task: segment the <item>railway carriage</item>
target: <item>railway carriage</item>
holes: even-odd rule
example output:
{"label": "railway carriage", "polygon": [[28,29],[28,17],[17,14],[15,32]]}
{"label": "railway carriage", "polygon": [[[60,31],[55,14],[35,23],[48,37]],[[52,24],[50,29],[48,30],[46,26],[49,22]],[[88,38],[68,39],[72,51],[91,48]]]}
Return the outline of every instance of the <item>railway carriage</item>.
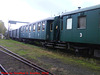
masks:
{"label": "railway carriage", "polygon": [[20,29],[13,29],[15,30],[10,30],[9,33],[9,37],[13,39],[18,40],[20,39],[20,34],[19,36],[20,32]]}
{"label": "railway carriage", "polygon": [[[96,53],[96,56],[100,56],[100,52],[99,48],[100,50],[99,44],[100,46],[100,5],[96,5],[98,6],[89,7],[89,8],[80,9],[73,11],[65,13],[62,15],[61,16],[61,22],[62,22],[60,26],[61,26],[60,29],[60,41],[63,41],[68,43],[69,44],[74,46],[74,48],[78,48],[76,50],[80,49],[87,50],[84,48],[89,48],[91,49],[86,51],[89,51],[87,52],[91,54]],[[93,49],[97,49],[98,50],[93,50]]]}
{"label": "railway carriage", "polygon": [[12,39],[15,39],[16,37],[16,29],[14,30],[12,30]]}
{"label": "railway carriage", "polygon": [[61,26],[60,39],[62,41],[70,42],[81,43],[97,44],[100,44],[100,37],[99,39],[100,35],[100,5],[96,5],[98,6],[95,6],[87,8],[81,9],[74,11],[66,13],[62,15],[62,22],[63,22]]}
{"label": "railway carriage", "polygon": [[52,26],[54,19],[55,18],[47,18],[49,19],[45,19],[37,22],[32,23],[28,25],[22,26],[20,28],[21,32],[20,33],[20,37],[21,39],[25,39],[28,40],[26,39],[30,40],[29,39],[33,40],[31,39],[38,40],[49,40],[51,36],[49,32],[50,30],[50,24]]}

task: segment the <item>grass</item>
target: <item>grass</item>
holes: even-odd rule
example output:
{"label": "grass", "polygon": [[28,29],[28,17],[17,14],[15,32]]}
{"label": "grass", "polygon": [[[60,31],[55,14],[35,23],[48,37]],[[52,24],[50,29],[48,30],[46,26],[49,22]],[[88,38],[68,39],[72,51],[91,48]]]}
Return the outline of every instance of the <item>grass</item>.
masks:
{"label": "grass", "polygon": [[[53,59],[57,59],[64,63],[73,64],[82,66],[93,69],[98,70],[100,70],[100,61],[98,61],[92,58],[90,59],[86,59],[82,57],[74,57],[73,55],[69,55],[62,53],[61,53],[58,51],[54,51],[42,48],[43,47],[39,47],[32,45],[28,44],[24,44],[24,43],[11,40],[1,40],[0,38],[0,45],[1,45],[18,54],[27,58],[32,59],[38,61],[39,64],[39,62],[42,63],[38,58],[42,56],[45,56]],[[47,64],[47,66],[45,65],[47,68],[48,65],[51,69],[51,66]]]}

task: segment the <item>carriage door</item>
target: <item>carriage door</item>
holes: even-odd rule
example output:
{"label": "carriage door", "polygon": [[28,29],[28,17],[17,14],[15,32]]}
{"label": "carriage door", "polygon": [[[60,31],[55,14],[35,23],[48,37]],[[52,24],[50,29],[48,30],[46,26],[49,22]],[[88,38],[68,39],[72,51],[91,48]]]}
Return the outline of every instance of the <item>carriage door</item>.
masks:
{"label": "carriage door", "polygon": [[53,34],[54,30],[52,29],[54,28],[53,24],[54,26],[53,21],[51,21],[49,27],[50,25],[50,32],[49,36],[51,36],[49,38],[52,42],[53,38]]}
{"label": "carriage door", "polygon": [[60,17],[59,16],[55,17],[53,25],[54,27],[53,31],[54,29],[54,33],[53,36],[54,34],[53,40],[58,41],[59,40],[60,30]]}

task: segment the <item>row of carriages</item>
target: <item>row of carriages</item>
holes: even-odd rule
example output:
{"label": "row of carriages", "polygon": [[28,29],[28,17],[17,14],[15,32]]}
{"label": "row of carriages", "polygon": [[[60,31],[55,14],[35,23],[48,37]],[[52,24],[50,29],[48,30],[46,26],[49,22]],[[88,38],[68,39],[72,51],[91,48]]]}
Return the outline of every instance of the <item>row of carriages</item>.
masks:
{"label": "row of carriages", "polygon": [[99,39],[100,35],[100,5],[96,5],[98,6],[95,6],[87,8],[77,10],[70,12],[64,13],[63,15],[54,17],[55,18],[49,18],[36,22],[32,23],[28,25],[22,26],[18,29],[14,30],[11,31],[10,37],[13,38],[30,39],[32,39],[47,40],[52,41],[57,40],[67,42],[81,43],[96,44],[100,44],[100,37]]}
{"label": "row of carriages", "polygon": [[63,42],[67,43],[67,45],[68,47],[70,43],[72,45],[85,46],[89,46],[91,49],[93,47],[97,48],[97,54],[96,52],[96,54],[100,56],[100,50],[99,50],[98,50],[99,48],[100,49],[99,45],[100,45],[100,5],[98,5],[90,7],[77,10],[65,13],[59,16],[57,16],[53,18],[49,18],[39,21],[32,23],[28,25],[22,26],[18,29],[13,30],[9,32],[10,38],[15,39],[24,40],[22,39],[27,40],[37,40],[48,41],[52,42],[50,41],[56,42],[54,41],[59,42]]}

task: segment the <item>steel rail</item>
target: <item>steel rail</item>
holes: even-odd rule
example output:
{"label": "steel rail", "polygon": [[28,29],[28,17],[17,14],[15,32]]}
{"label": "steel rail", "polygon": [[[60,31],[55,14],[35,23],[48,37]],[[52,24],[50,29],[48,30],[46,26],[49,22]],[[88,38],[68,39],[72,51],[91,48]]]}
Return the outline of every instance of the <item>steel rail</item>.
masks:
{"label": "steel rail", "polygon": [[[1,51],[4,53],[8,54],[9,55],[13,57],[16,59],[30,66],[31,67],[34,68],[36,72],[43,72],[43,73],[48,73],[48,75],[55,75],[50,72],[42,68],[35,64],[36,64],[26,59],[21,56],[5,48],[6,48],[0,45],[0,48],[2,48],[3,50],[0,50]],[[4,52],[3,50],[5,50]],[[44,75],[45,75],[45,74]],[[46,75],[47,75],[47,74]]]}
{"label": "steel rail", "polygon": [[[9,73],[5,70],[5,68],[0,64],[0,69],[1,71],[0,71],[0,75],[10,75],[10,74],[3,74],[3,73]],[[4,72],[2,73],[2,72]]]}

